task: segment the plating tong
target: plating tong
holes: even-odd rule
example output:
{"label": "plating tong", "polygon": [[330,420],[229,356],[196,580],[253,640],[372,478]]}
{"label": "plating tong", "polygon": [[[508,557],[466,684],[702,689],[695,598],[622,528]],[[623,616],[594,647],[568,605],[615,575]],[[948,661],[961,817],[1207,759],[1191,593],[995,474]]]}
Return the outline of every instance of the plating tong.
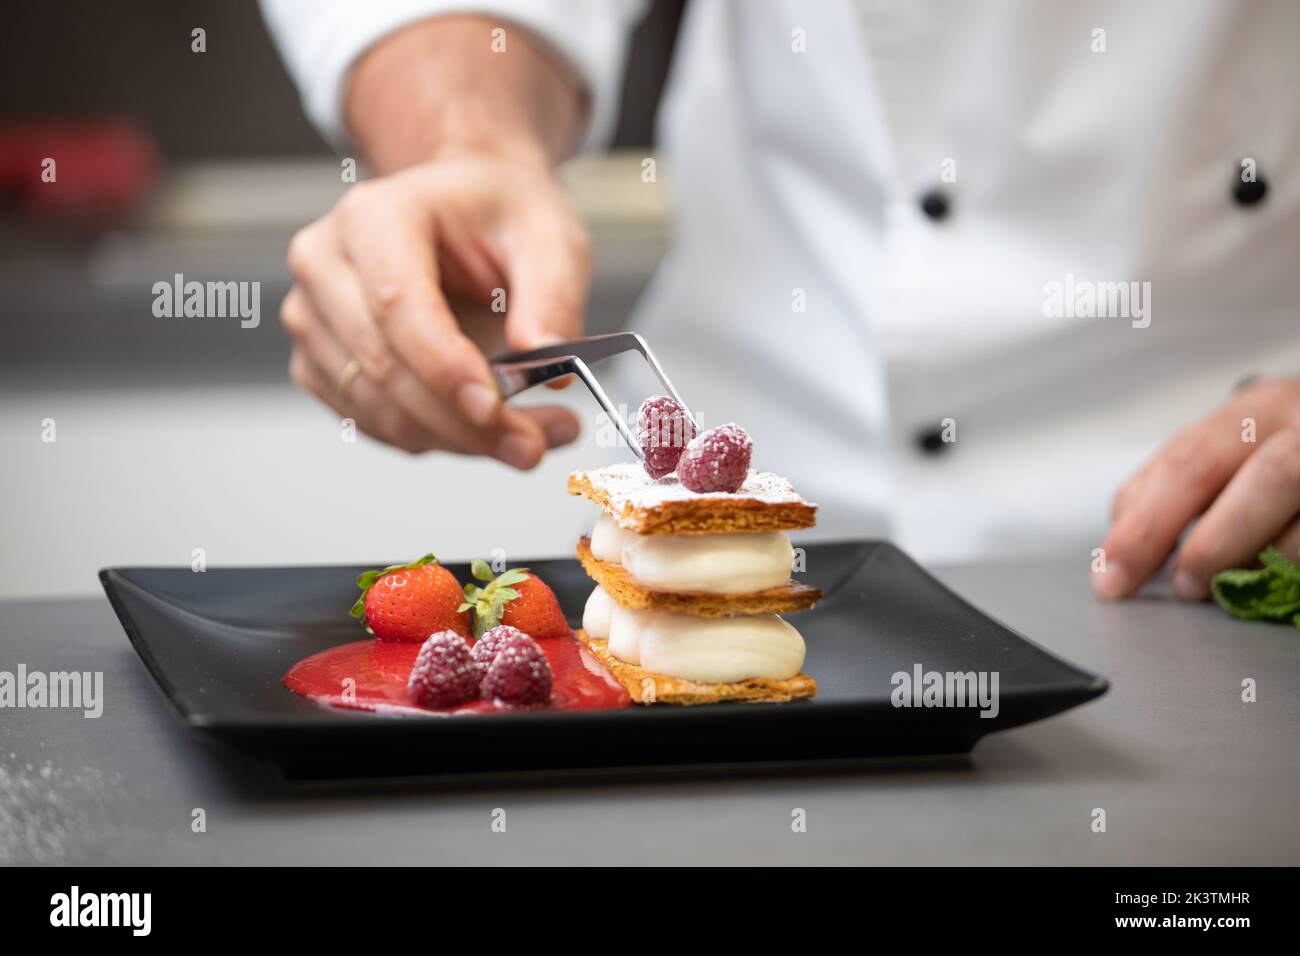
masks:
{"label": "plating tong", "polygon": [[638,333],[622,332],[575,339],[534,350],[504,354],[491,358],[491,368],[503,400],[536,385],[571,375],[577,376],[585,385],[638,458],[643,460],[644,454],[632,430],[613,404],[591,370],[590,364],[630,351],[638,351],[651,368],[669,395],[680,404],[693,424],[698,423],[669,380],[645,340]]}

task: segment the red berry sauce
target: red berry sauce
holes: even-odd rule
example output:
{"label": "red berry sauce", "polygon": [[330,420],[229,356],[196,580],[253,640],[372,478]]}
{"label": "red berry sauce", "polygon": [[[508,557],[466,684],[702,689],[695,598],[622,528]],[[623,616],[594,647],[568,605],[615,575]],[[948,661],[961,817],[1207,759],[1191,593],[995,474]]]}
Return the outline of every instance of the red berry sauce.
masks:
{"label": "red berry sauce", "polygon": [[[429,709],[414,704],[408,695],[407,681],[422,644],[368,639],[338,646],[311,656],[293,666],[281,680],[292,691],[325,705],[400,715],[478,714],[517,709],[506,705],[480,699],[449,709]],[[573,634],[538,641],[551,668],[555,680],[548,709],[565,710],[610,709],[631,706],[630,696]],[[355,682],[355,689],[349,694],[347,678]]]}

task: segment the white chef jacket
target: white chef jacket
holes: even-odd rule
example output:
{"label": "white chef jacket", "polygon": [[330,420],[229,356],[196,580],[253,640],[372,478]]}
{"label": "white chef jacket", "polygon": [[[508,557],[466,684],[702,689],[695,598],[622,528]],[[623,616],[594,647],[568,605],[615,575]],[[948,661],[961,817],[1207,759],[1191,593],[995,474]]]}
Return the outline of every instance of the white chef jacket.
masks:
{"label": "white chef jacket", "polygon": [[[1078,2],[891,0],[690,0],[659,122],[674,216],[672,249],[630,324],[648,337],[682,394],[707,426],[737,419],[755,438],[754,466],[785,474],[820,507],[819,534],[827,539],[886,533],[923,560],[951,560],[1067,549],[1085,565],[1106,529],[1109,498],[1119,483],[1179,427],[1207,415],[1249,374],[1300,374],[1300,56],[1300,3],[1209,0]],[[314,121],[340,140],[339,94],[348,66],[375,39],[409,21],[438,12],[477,11],[527,25],[569,59],[593,93],[590,144],[599,146],[612,127],[627,37],[641,7],[621,0],[368,0],[263,0],[266,11]],[[1145,318],[1119,305],[1060,307],[1061,300],[1120,283],[1150,283]],[[635,405],[649,381],[613,388]]]}

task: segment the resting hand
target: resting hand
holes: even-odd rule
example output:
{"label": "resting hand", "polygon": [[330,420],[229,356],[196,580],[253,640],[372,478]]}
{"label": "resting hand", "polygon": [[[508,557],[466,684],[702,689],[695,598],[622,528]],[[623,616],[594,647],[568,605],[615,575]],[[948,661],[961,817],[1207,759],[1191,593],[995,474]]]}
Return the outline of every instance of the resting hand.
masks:
{"label": "resting hand", "polygon": [[1190,522],[1201,516],[1178,550],[1173,564],[1172,587],[1180,598],[1198,600],[1208,596],[1210,580],[1219,570],[1253,565],[1257,553],[1271,544],[1295,561],[1300,540],[1300,379],[1261,381],[1242,390],[1212,416],[1182,431],[1122,486],[1112,502],[1112,526],[1104,542],[1105,571],[1093,576],[1093,589],[1103,598],[1126,598],[1161,568]]}

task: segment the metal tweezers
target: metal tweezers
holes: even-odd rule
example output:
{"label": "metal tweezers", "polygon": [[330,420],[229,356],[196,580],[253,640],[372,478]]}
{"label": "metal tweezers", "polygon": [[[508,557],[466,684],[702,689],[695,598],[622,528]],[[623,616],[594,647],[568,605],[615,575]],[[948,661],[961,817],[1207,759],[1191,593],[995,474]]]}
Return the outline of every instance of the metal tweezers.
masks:
{"label": "metal tweezers", "polygon": [[638,351],[650,366],[670,396],[679,403],[695,425],[694,417],[669,380],[645,340],[637,333],[624,332],[576,339],[529,351],[504,354],[491,358],[491,367],[503,400],[531,387],[569,375],[575,375],[583,382],[639,459],[644,457],[641,447],[625,419],[614,406],[590,369],[592,363],[629,351]]}

